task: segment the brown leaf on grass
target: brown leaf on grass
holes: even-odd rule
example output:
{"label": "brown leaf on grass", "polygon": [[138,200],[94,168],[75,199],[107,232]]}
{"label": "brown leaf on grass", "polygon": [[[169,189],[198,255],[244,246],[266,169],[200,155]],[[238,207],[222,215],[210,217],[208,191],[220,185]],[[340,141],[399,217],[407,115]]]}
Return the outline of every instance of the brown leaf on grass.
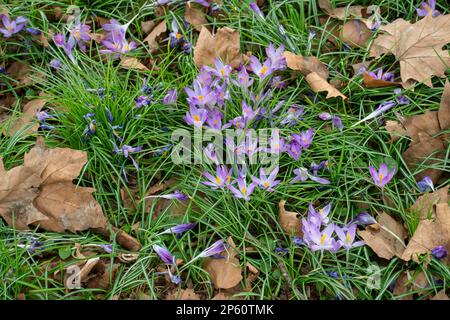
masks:
{"label": "brown leaf on grass", "polygon": [[210,31],[205,27],[203,26],[194,49],[194,63],[199,68],[204,65],[212,65],[217,57],[226,63],[230,64],[233,68],[237,68],[240,64],[242,59],[242,54],[240,48],[240,31],[225,27],[218,29],[215,35],[212,35]]}
{"label": "brown leaf on grass", "polygon": [[398,222],[387,214],[383,212],[378,217],[377,221],[380,227],[379,229],[369,226],[363,231],[358,231],[358,234],[362,237],[364,241],[379,257],[390,260],[395,256],[401,257],[405,247],[403,240],[407,237],[407,233],[403,226]]}
{"label": "brown leaf on grass", "polygon": [[438,119],[441,130],[446,130],[450,128],[450,81],[446,80],[443,93],[441,97],[440,108],[438,111]]}
{"label": "brown leaf on grass", "polygon": [[391,53],[400,61],[400,72],[402,81],[404,86],[408,86],[416,81],[422,82],[428,86],[432,87],[431,76],[438,76],[443,77],[447,68],[450,64],[450,57],[448,51],[442,49],[450,40],[450,15],[440,15],[436,17],[429,15],[413,24],[402,19],[398,19],[391,23],[380,28],[385,33],[378,36],[375,40],[370,50],[370,56],[377,57],[384,54]]}
{"label": "brown leaf on grass", "polygon": [[142,33],[145,35],[148,35],[153,29],[156,25],[156,23],[152,20],[148,20],[150,21],[142,21],[141,24]]}
{"label": "brown leaf on grass", "polygon": [[139,251],[141,249],[141,245],[138,240],[122,230],[119,229],[115,227],[110,228],[106,227],[102,227],[100,228],[96,228],[95,231],[108,238],[111,239],[115,237],[115,241],[121,245],[125,249],[130,251],[135,252]]}
{"label": "brown leaf on grass", "polygon": [[193,289],[179,289],[177,288],[169,293],[166,297],[166,300],[201,300],[199,294],[195,293]]}
{"label": "brown leaf on grass", "polygon": [[150,50],[150,52],[153,52],[158,49],[158,39],[163,33],[167,31],[167,25],[165,20],[163,20],[157,25],[153,29],[147,36],[144,40],[144,42],[147,42],[149,46]]}
{"label": "brown leaf on grass", "polygon": [[91,39],[91,40],[95,41],[95,42],[100,44],[102,40],[106,39],[105,38],[105,35],[101,33],[90,33],[89,35]]}
{"label": "brown leaf on grass", "polygon": [[432,249],[438,246],[444,246],[447,250],[450,250],[450,209],[448,203],[440,203],[436,205],[436,215],[431,219],[424,219],[420,221],[414,233],[401,257],[403,260],[408,261],[412,259],[418,263],[418,255],[430,253]]}
{"label": "brown leaf on grass", "polygon": [[446,295],[445,290],[446,289],[444,289],[439,292],[433,297],[429,300],[450,300],[450,298]]}
{"label": "brown leaf on grass", "polygon": [[356,75],[360,72],[362,68],[368,69],[372,61],[367,60],[359,63],[357,63],[352,65],[352,68],[354,72],[354,75]]}
{"label": "brown leaf on grass", "polygon": [[398,121],[387,120],[385,124],[385,128],[389,133],[391,137],[391,142],[394,142],[398,140],[402,137],[407,135],[407,131],[406,130],[401,123],[397,122]]}
{"label": "brown leaf on grass", "polygon": [[333,8],[333,7],[329,0],[319,0],[319,7],[326,13],[330,16],[337,19],[344,20],[348,18],[349,17],[361,17],[365,16],[367,12],[366,7],[360,6],[350,6]]}
{"label": "brown leaf on grass", "polygon": [[328,78],[329,74],[328,70],[325,64],[320,61],[317,57],[311,56],[304,57],[285,50],[283,54],[286,59],[287,64],[288,68],[294,70],[299,71],[305,76],[312,72],[316,72],[318,75],[324,79]]}
{"label": "brown leaf on grass", "polygon": [[358,20],[349,20],[342,26],[340,34],[342,41],[352,47],[364,47],[367,45],[369,40],[373,33],[362,21]]}
{"label": "brown leaf on grass", "polygon": [[12,136],[19,131],[24,127],[34,122],[36,123],[27,130],[27,131],[23,132],[28,134],[36,132],[40,126],[36,120],[36,112],[39,112],[44,106],[47,102],[47,100],[42,98],[39,99],[35,99],[30,101],[23,106],[22,111],[23,113],[15,120],[13,126],[5,133],[9,136]]}
{"label": "brown leaf on grass", "polygon": [[148,71],[149,69],[136,58],[132,57],[126,57],[122,56],[121,58],[120,65],[122,68],[127,69],[132,69],[137,70]]}
{"label": "brown leaf on grass", "polygon": [[112,264],[101,261],[97,263],[88,276],[86,282],[86,288],[94,288],[99,289],[106,290],[110,288],[111,284],[114,280],[117,272],[119,268],[119,264]]}
{"label": "brown leaf on grass", "polygon": [[338,90],[329,84],[328,82],[315,72],[312,72],[306,76],[306,79],[312,90],[317,93],[319,92],[326,91],[328,92],[326,98],[327,99],[334,97],[338,97],[338,96],[344,99],[348,98],[344,95]]}
{"label": "brown leaf on grass", "polygon": [[210,258],[206,259],[204,268],[210,275],[212,281],[216,289],[229,289],[234,287],[240,283],[243,279],[242,272],[242,268],[239,263],[239,259],[236,258],[236,254],[235,245],[231,237],[227,241],[230,247],[220,255],[224,258],[222,259],[214,259]]}
{"label": "brown leaf on grass", "polygon": [[16,80],[20,83],[26,82],[26,80],[31,72],[29,65],[19,61],[15,61],[7,68],[7,72],[6,73],[12,78]]}
{"label": "brown leaf on grass", "polygon": [[100,228],[106,226],[106,219],[103,214],[102,210],[100,206],[92,195],[95,190],[91,188],[78,187],[69,182],[62,182],[43,185],[39,194],[34,202],[35,207],[48,218],[33,223],[48,231],[61,232],[68,230],[72,232],[82,231],[91,228]]}
{"label": "brown leaf on grass", "polygon": [[422,114],[409,117],[406,118],[401,121],[409,137],[411,137],[413,144],[419,142],[420,142],[419,134],[423,134],[424,133],[430,136],[436,135],[441,131],[438,118],[438,112],[434,111],[427,110]]}
{"label": "brown leaf on grass", "polygon": [[208,23],[204,11],[200,8],[192,5],[192,3],[188,2],[185,7],[185,20],[193,26],[197,31],[201,31],[203,25],[209,24]]}
{"label": "brown leaf on grass", "polygon": [[449,199],[449,186],[447,185],[433,192],[429,192],[422,195],[418,197],[416,201],[408,210],[414,217],[418,217],[420,220],[425,219],[432,218],[436,216],[436,205],[441,204],[448,203]]}
{"label": "brown leaf on grass", "polygon": [[400,83],[391,81],[388,81],[375,79],[368,74],[367,72],[363,71],[363,78],[365,87],[369,88],[388,87],[392,86],[396,86],[400,85]]}
{"label": "brown leaf on grass", "polygon": [[289,235],[302,236],[303,234],[302,229],[302,225],[300,219],[296,216],[299,215],[295,212],[290,212],[285,210],[285,206],[286,202],[285,200],[281,200],[279,203],[279,211],[278,220],[283,230]]}
{"label": "brown leaf on grass", "polygon": [[442,140],[430,136],[424,133],[418,133],[419,139],[418,143],[411,144],[407,150],[402,155],[408,167],[412,170],[416,170],[419,166],[428,168],[414,175],[414,176],[417,181],[421,180],[428,175],[434,183],[437,183],[443,172],[441,170],[433,168],[433,164],[441,162],[445,155],[445,148]]}

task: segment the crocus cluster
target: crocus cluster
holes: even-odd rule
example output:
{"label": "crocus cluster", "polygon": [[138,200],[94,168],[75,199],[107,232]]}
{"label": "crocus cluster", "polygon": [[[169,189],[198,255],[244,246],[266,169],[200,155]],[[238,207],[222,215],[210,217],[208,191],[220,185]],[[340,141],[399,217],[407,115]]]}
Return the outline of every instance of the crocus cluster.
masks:
{"label": "crocus cluster", "polygon": [[[318,210],[310,203],[307,218],[302,218],[303,243],[313,251],[324,251],[337,252],[340,248],[344,248],[346,250],[364,245],[363,241],[355,241],[357,224],[353,223],[340,227],[330,221],[329,214],[331,210],[331,203]],[[337,239],[333,237],[334,232],[337,236]]]}
{"label": "crocus cluster", "polygon": [[325,167],[328,168],[328,161],[323,161],[319,164],[311,163],[311,167],[312,175],[306,168],[302,167],[298,168],[293,171],[295,175],[295,176],[290,182],[290,183],[303,182],[309,179],[313,181],[317,182],[321,184],[330,184],[330,181],[324,178],[318,177],[318,171]]}
{"label": "crocus cluster", "polygon": [[27,25],[28,21],[25,17],[21,16],[17,17],[17,18],[12,20],[5,14],[0,14],[1,21],[3,26],[1,27],[0,28],[0,33],[4,36],[2,37],[8,38],[14,35],[19,32]]}
{"label": "crocus cluster", "polygon": [[59,47],[63,49],[64,53],[68,56],[71,61],[75,61],[73,54],[73,50],[77,44],[81,51],[86,51],[87,45],[91,40],[90,33],[90,26],[84,24],[79,21],[77,21],[75,25],[69,30],[69,35],[66,39],[66,35],[60,33],[56,34],[53,38],[54,43]]}
{"label": "crocus cluster", "polygon": [[425,1],[421,2],[420,8],[418,8],[416,9],[418,17],[424,17],[431,13],[432,16],[435,17],[441,14],[440,13],[437,9],[436,11],[436,1],[434,0],[427,0],[429,1]]}
{"label": "crocus cluster", "polygon": [[114,54],[114,57],[117,58],[123,54],[127,53],[133,50],[137,47],[136,43],[133,41],[129,42],[126,38],[126,33],[129,26],[132,21],[131,19],[127,24],[121,25],[116,19],[111,19],[109,23],[103,25],[103,29],[108,32],[102,42],[106,49],[99,50],[102,53],[110,53]]}
{"label": "crocus cluster", "polygon": [[40,124],[40,128],[44,130],[53,130],[54,128],[55,127],[47,123],[47,119],[54,119],[54,116],[49,114],[47,111],[38,111],[36,114],[36,118],[37,118]]}
{"label": "crocus cluster", "polygon": [[383,68],[379,68],[377,72],[366,71],[373,79],[377,80],[381,80],[389,82],[393,82],[394,80],[394,74],[392,73],[387,72],[383,72]]}

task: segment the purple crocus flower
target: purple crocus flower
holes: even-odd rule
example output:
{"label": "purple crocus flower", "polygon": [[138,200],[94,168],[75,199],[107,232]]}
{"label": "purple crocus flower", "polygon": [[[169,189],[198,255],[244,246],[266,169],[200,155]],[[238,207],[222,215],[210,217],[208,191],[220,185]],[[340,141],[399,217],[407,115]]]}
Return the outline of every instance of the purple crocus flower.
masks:
{"label": "purple crocus flower", "polygon": [[179,31],[179,29],[176,20],[173,20],[171,24],[171,28],[172,30],[169,35],[169,37],[170,47],[173,48],[181,44],[184,40],[183,41],[183,36]]}
{"label": "purple crocus flower", "polygon": [[258,6],[255,2],[251,2],[249,6],[250,6],[251,10],[255,12],[259,17],[263,18],[265,17],[263,12],[262,12]]}
{"label": "purple crocus flower", "polygon": [[155,244],[154,246],[153,244],[153,249],[165,264],[170,265],[176,266],[175,258],[171,252],[167,249],[161,246]]}
{"label": "purple crocus flower", "polygon": [[293,237],[293,242],[294,246],[301,246],[305,245],[305,244],[304,240],[300,237],[296,236]]}
{"label": "purple crocus flower", "polygon": [[200,71],[197,76],[195,82],[202,86],[207,86],[211,85],[212,80],[212,76],[208,70],[207,70],[206,66],[202,66],[200,69]]}
{"label": "purple crocus flower", "polygon": [[107,117],[108,122],[112,123],[114,120],[114,118],[110,110],[106,107],[105,108],[105,109]]}
{"label": "purple crocus flower", "polygon": [[187,112],[185,117],[184,118],[185,122],[190,125],[194,125],[196,127],[201,128],[207,119],[208,115],[208,111],[204,109],[198,109],[194,106],[190,106],[190,112]]}
{"label": "purple crocus flower", "polygon": [[382,68],[380,68],[376,73],[368,71],[367,72],[373,79],[377,80],[381,80],[389,82],[393,82],[394,80],[394,74],[388,72],[384,73]]}
{"label": "purple crocus flower", "polygon": [[364,212],[360,213],[353,219],[347,224],[349,225],[354,224],[354,223],[365,226],[368,225],[376,224],[377,222],[375,218],[368,213],[367,212]]}
{"label": "purple crocus flower", "polygon": [[434,8],[436,8],[436,1],[434,0],[427,0],[429,1],[425,1],[421,2],[421,7],[416,9],[418,17],[424,17],[431,13],[433,18],[437,16],[440,15],[440,12]]}
{"label": "purple crocus flower", "polygon": [[337,128],[341,131],[343,130],[344,126],[342,123],[342,122],[341,118],[337,116],[333,116],[332,118],[332,122],[333,126]]}
{"label": "purple crocus flower", "polygon": [[65,36],[62,34],[56,34],[53,38],[53,40],[57,46],[62,48],[65,53],[70,59],[74,63],[75,59],[72,52],[76,42],[75,38],[73,36],[69,36],[68,40],[66,42]]}
{"label": "purple crocus flower", "polygon": [[135,100],[135,106],[138,110],[139,109],[144,106],[148,106],[151,102],[152,100],[150,96],[144,95],[139,95]]}
{"label": "purple crocus flower", "polygon": [[339,249],[340,245],[332,236],[335,228],[334,223],[330,223],[322,232],[320,229],[312,228],[310,231],[310,239],[311,243],[310,247],[312,251],[322,250],[328,250],[331,252],[335,252]]}
{"label": "purple crocus flower", "polygon": [[211,5],[212,0],[193,0],[193,2],[200,4],[203,6],[208,7],[212,6]]}
{"label": "purple crocus flower", "polygon": [[294,104],[288,109],[286,117],[279,123],[282,125],[293,125],[297,123],[298,121],[303,119],[302,117],[304,113],[304,108]]}
{"label": "purple crocus flower", "polygon": [[349,251],[351,248],[358,247],[364,245],[364,241],[358,241],[354,242],[356,234],[356,230],[357,226],[356,224],[352,224],[351,226],[345,228],[345,229],[338,226],[335,226],[335,231],[339,239],[339,244],[344,248]]}
{"label": "purple crocus flower", "polygon": [[310,202],[308,212],[308,216],[309,220],[314,222],[315,225],[327,225],[329,222],[329,218],[328,216],[331,210],[331,203],[328,204],[322,208],[318,210],[316,210],[313,206]]}
{"label": "purple crocus flower", "polygon": [[330,120],[332,119],[332,115],[330,113],[324,112],[319,114],[318,113],[318,117],[322,120],[325,121]]}
{"label": "purple crocus flower", "polygon": [[41,124],[40,127],[41,129],[46,130],[52,130],[56,127],[46,124]]}
{"label": "purple crocus flower", "polygon": [[228,89],[227,91],[227,83],[225,82],[224,81],[222,85],[217,85],[214,90],[214,93],[216,97],[216,101],[219,106],[223,106],[225,104],[225,100],[229,100],[231,97],[229,91]]}
{"label": "purple crocus flower", "polygon": [[222,188],[229,185],[231,181],[232,169],[233,168],[229,169],[229,171],[227,167],[222,165],[223,166],[217,166],[216,169],[216,173],[215,177],[208,172],[203,172],[203,176],[207,178],[210,181],[206,181],[202,182],[204,184],[213,188],[213,189]]}
{"label": "purple crocus flower", "polygon": [[[134,42],[128,42],[125,37],[125,33],[122,28],[124,27],[119,24],[112,23],[103,25],[103,29],[108,28],[110,32],[101,43],[107,48],[99,51],[102,53],[115,53],[116,58],[123,54],[127,53],[135,49],[138,45]],[[112,22],[115,19],[111,19]]]}
{"label": "purple crocus flower", "polygon": [[62,68],[62,64],[60,60],[56,59],[53,59],[49,62],[49,66],[57,70],[63,69]]}
{"label": "purple crocus flower", "polygon": [[83,24],[79,22],[69,31],[71,36],[73,36],[77,42],[79,47],[82,51],[86,51],[86,42],[90,42],[91,38],[89,34],[91,30],[90,31],[90,26]]}
{"label": "purple crocus flower", "polygon": [[222,240],[218,240],[209,247],[201,252],[195,259],[198,258],[202,258],[219,255],[221,253],[227,249],[228,248],[228,244],[227,244]]}
{"label": "purple crocus flower", "polygon": [[402,92],[402,90],[398,88],[394,90],[394,92],[397,96],[396,95],[396,100],[399,105],[408,105],[410,102],[407,96],[401,94]]}
{"label": "purple crocus flower", "polygon": [[385,112],[389,110],[395,106],[395,102],[391,100],[381,103],[377,108],[377,109],[372,112],[367,116],[361,120],[352,125],[352,127],[353,127],[365,121],[370,120],[377,117],[381,115]]}
{"label": "purple crocus flower", "polygon": [[169,105],[176,104],[177,99],[178,97],[178,93],[176,89],[169,89],[167,95],[163,98],[162,103],[165,105]]}
{"label": "purple crocus flower", "polygon": [[264,169],[260,168],[260,178],[253,176],[251,178],[253,182],[254,183],[264,189],[265,189],[270,192],[274,191],[274,187],[278,185],[280,182],[280,180],[275,180],[279,170],[278,166],[273,169],[273,171],[268,175],[270,176],[266,176]]}
{"label": "purple crocus flower", "polygon": [[431,252],[433,256],[437,259],[443,259],[448,256],[447,255],[448,253],[445,247],[441,245],[434,248],[433,248]]}
{"label": "purple crocus flower", "polygon": [[243,117],[247,125],[258,113],[259,112],[259,108],[255,110],[253,110],[252,106],[246,104],[246,103],[243,99],[242,102],[242,111]]}
{"label": "purple crocus flower", "polygon": [[207,125],[207,127],[214,130],[218,130],[222,129],[222,123],[223,113],[216,109],[211,110],[213,111],[208,112],[208,117],[206,121]]}
{"label": "purple crocus flower", "polygon": [[426,192],[428,190],[433,190],[434,192],[434,186],[433,182],[429,176],[425,176],[422,180],[417,183],[422,192]]}
{"label": "purple crocus flower", "polygon": [[204,151],[204,155],[213,162],[217,165],[219,165],[219,160],[217,156],[215,151],[215,147],[213,143],[209,143],[205,148]]}
{"label": "purple crocus flower", "polygon": [[24,30],[28,33],[35,36],[39,36],[42,32],[38,29],[37,28],[33,28],[29,27],[31,28],[25,28]]}
{"label": "purple crocus flower", "polygon": [[274,89],[285,89],[286,87],[286,83],[283,81],[281,76],[276,76],[272,78],[270,86]]}
{"label": "purple crocus flower", "polygon": [[300,181],[306,181],[308,178],[308,170],[305,168],[297,168],[299,169],[294,169],[293,172],[296,176],[290,181],[290,183],[294,183]]}
{"label": "purple crocus flower", "polygon": [[309,129],[309,130],[301,132],[300,135],[296,134],[293,135],[293,139],[297,142],[303,147],[301,148],[309,148],[311,145],[313,137],[313,132],[314,132],[312,128]]}
{"label": "purple crocus flower", "polygon": [[248,186],[244,177],[239,177],[233,182],[237,182],[238,187],[237,188],[232,185],[228,185],[228,188],[233,194],[236,198],[241,198],[247,201],[251,200],[250,199],[250,196],[253,192],[256,185],[252,183]]}
{"label": "purple crocus flower", "polygon": [[290,156],[296,160],[299,160],[301,154],[303,149],[301,144],[295,139],[294,140],[294,136],[298,136],[299,135],[294,135],[293,134],[292,139],[287,145],[286,143],[286,151]]}
{"label": "purple crocus flower", "polygon": [[40,122],[42,123],[46,121],[46,119],[53,118],[55,117],[49,114],[45,111],[40,111],[36,113],[36,117],[39,121]]}
{"label": "purple crocus flower", "polygon": [[378,171],[371,165],[369,165],[369,170],[373,180],[376,186],[383,188],[393,177],[395,173],[395,168],[390,171],[388,171],[388,166],[384,163],[382,163]]}
{"label": "purple crocus flower", "polygon": [[209,67],[210,66],[205,66],[205,70],[216,76],[221,79],[227,79],[231,73],[232,69],[230,65],[226,64],[223,63],[220,59],[216,58],[214,61],[214,64],[215,68]]}
{"label": "purple crocus flower", "polygon": [[253,84],[254,80],[255,79],[251,79],[248,73],[246,68],[243,66],[241,66],[237,75],[238,79],[238,81],[232,80],[233,83],[238,86],[246,88],[250,87]]}
{"label": "purple crocus flower", "polygon": [[184,223],[167,229],[161,233],[160,234],[160,235],[165,234],[173,234],[180,235],[183,233],[193,229],[196,225],[196,223]]}
{"label": "purple crocus flower", "polygon": [[270,59],[270,67],[274,70],[282,70],[286,69],[287,65],[286,59],[283,54],[284,50],[284,45],[279,45],[281,46],[276,49],[272,43],[270,43],[266,50],[267,57]]}
{"label": "purple crocus flower", "polygon": [[189,199],[189,197],[180,191],[179,190],[175,190],[174,193],[169,194],[165,195],[161,195],[149,196],[145,198],[150,198],[155,197],[162,198],[170,200],[174,199],[182,201],[185,201]]}
{"label": "purple crocus flower", "polygon": [[316,31],[312,29],[309,30],[307,45],[308,50],[312,49],[311,48],[312,41],[315,37],[316,35]]}
{"label": "purple crocus flower", "polygon": [[111,254],[113,251],[113,246],[110,244],[101,244],[100,246],[106,253]]}
{"label": "purple crocus flower", "polygon": [[262,65],[261,62],[255,56],[251,56],[250,59],[250,67],[253,73],[254,73],[261,79],[263,79],[270,75],[273,71],[270,58],[269,60],[268,58]]}
{"label": "purple crocus flower", "polygon": [[132,162],[136,169],[137,170],[139,170],[139,167],[137,163],[133,157],[129,154],[136,153],[142,151],[143,147],[141,146],[136,147],[132,147],[128,145],[124,145],[119,149],[114,143],[114,153],[117,154],[123,154],[125,158],[129,158]]}
{"label": "purple crocus flower", "polygon": [[2,33],[5,38],[8,38],[22,30],[28,22],[28,21],[25,17],[21,16],[20,16],[13,20],[11,20],[7,15],[3,14],[1,15],[1,20],[4,28],[0,28],[0,33]]}
{"label": "purple crocus flower", "polygon": [[186,87],[185,90],[188,96],[188,101],[190,105],[197,106],[203,106],[207,105],[210,106],[216,104],[216,97],[214,93],[208,85],[202,85],[199,81],[194,81],[193,89]]}

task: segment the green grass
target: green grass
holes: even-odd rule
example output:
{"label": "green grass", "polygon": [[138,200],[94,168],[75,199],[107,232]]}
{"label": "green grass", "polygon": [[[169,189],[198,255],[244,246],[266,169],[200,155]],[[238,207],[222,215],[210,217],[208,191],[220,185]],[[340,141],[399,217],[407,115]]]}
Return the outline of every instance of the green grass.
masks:
{"label": "green grass", "polygon": [[[278,222],[278,201],[287,200],[287,209],[305,215],[310,202],[333,203],[332,220],[343,224],[362,211],[374,213],[384,211],[403,220],[411,235],[417,226],[417,219],[407,211],[420,193],[413,176],[400,156],[410,143],[407,137],[391,144],[388,133],[374,120],[351,127],[383,102],[394,97],[393,88],[365,89],[360,77],[353,78],[352,64],[369,59],[365,49],[348,49],[338,40],[340,48],[329,50],[330,45],[320,31],[326,29],[317,19],[323,14],[316,1],[270,1],[266,20],[259,19],[247,9],[247,1],[231,0],[224,3],[224,19],[208,18],[213,27],[229,26],[240,30],[243,52],[250,50],[261,58],[268,43],[285,44],[287,49],[298,54],[318,56],[329,67],[330,77],[347,83],[341,90],[348,98],[344,103],[339,99],[324,100],[325,95],[308,96],[310,89],[302,75],[290,80],[287,90],[276,93],[266,107],[271,108],[283,99],[288,101],[280,114],[286,111],[290,103],[303,103],[306,111],[303,121],[281,131],[285,134],[315,128],[314,144],[296,161],[284,154],[280,161],[280,184],[272,194],[257,189],[248,203],[234,198],[229,192],[215,191],[201,184],[203,171],[214,169],[200,165],[173,165],[169,153],[156,157],[152,153],[169,144],[172,131],[179,128],[191,129],[182,119],[188,107],[182,88],[190,85],[197,72],[191,56],[174,49],[151,55],[142,44],[132,55],[158,60],[158,71],[140,72],[123,70],[112,60],[99,61],[96,50],[90,54],[76,53],[77,65],[70,63],[54,45],[44,48],[36,43],[0,41],[0,47],[8,51],[0,59],[0,65],[25,60],[37,71],[45,74],[45,80],[19,90],[2,76],[0,81],[8,83],[0,93],[19,92],[14,110],[19,114],[22,95],[33,97],[43,90],[50,99],[50,112],[56,115],[55,130],[31,135],[22,130],[12,136],[0,138],[0,153],[7,169],[21,164],[24,155],[33,145],[37,136],[42,134],[50,147],[67,147],[87,151],[89,159],[77,183],[96,188],[95,196],[111,224],[135,235],[144,246],[135,262],[121,265],[109,290],[90,289],[68,290],[51,275],[76,261],[72,257],[59,262],[58,251],[80,244],[107,243],[106,239],[90,231],[74,235],[35,231],[18,232],[0,221],[0,289],[0,299],[14,299],[22,292],[29,299],[110,299],[116,296],[136,298],[141,292],[157,300],[169,290],[155,273],[160,261],[151,248],[154,243],[163,244],[174,254],[186,262],[218,239],[232,237],[237,246],[242,267],[249,262],[261,272],[252,285],[252,291],[239,294],[247,299],[303,299],[307,297],[318,299],[398,299],[389,287],[405,271],[411,272],[424,268],[414,263],[406,264],[395,258],[390,261],[379,259],[369,247],[353,248],[348,256],[342,250],[335,254],[315,252],[293,246],[291,238],[283,232]],[[192,197],[184,216],[172,217],[172,206],[153,219],[154,205],[147,212],[145,201],[136,201],[135,211],[125,207],[120,194],[122,188],[130,195],[134,187],[142,199],[150,186],[172,177],[178,178],[177,185],[166,191],[178,189]],[[83,9],[82,18],[88,18],[93,14],[118,19],[122,24],[139,12],[132,26],[133,41],[143,40],[139,22],[155,18],[154,9],[141,1],[108,1],[75,2]],[[444,80],[434,78],[434,89],[421,84],[404,92],[412,103],[397,106],[394,111],[407,116],[438,109]],[[63,23],[47,20],[42,11],[54,5],[69,7],[64,1],[7,1],[13,16],[24,15],[30,18],[32,25],[46,31],[63,29]],[[327,177],[332,183],[325,188],[310,182],[290,184],[294,169],[329,159],[335,164]],[[199,259],[184,270],[182,288],[191,285],[207,299],[214,297],[214,288]],[[113,125],[123,125],[117,131],[127,145],[144,147],[144,151],[135,155],[141,169],[137,172],[129,159],[113,154],[111,130],[104,107],[110,109],[114,117]],[[379,190],[373,186],[368,169],[369,163],[377,165],[384,161],[397,169],[396,177],[384,189],[392,204],[383,204]],[[421,290],[419,298],[436,293],[450,284],[450,270],[441,262],[433,260],[424,272],[433,284]],[[384,24],[402,16],[406,20],[415,20],[416,1],[383,0],[380,4]],[[139,110],[133,107],[145,77],[150,85],[160,87],[154,94],[154,103]],[[156,236],[162,231],[181,222],[198,222],[197,228],[178,239],[171,235]],[[99,124],[96,135],[88,142],[83,142],[82,133],[87,122],[82,116],[88,112],[95,112]],[[316,114],[324,111],[340,115],[346,128],[341,132],[336,129],[329,130]],[[27,233],[45,242],[40,255],[32,255],[19,245]],[[368,268],[376,263],[381,269],[381,289],[367,289]],[[169,89],[174,87],[181,93],[177,106],[169,110],[159,102]],[[383,66],[399,76],[399,68],[391,55],[372,62],[372,67]],[[227,106],[230,116],[240,114],[240,93],[236,91]],[[46,66],[55,56],[63,61],[66,69],[56,72]],[[175,17],[180,21],[183,11],[181,6],[165,14],[170,22]],[[307,45],[308,31],[312,28],[318,31],[309,51]],[[88,89],[106,88],[106,97],[102,100]],[[114,254],[102,256],[111,259],[124,250],[114,243]],[[274,251],[276,247],[290,248],[290,253],[283,256]],[[197,35],[188,28],[185,36],[195,44]],[[124,180],[121,169],[126,168],[133,188]],[[434,165],[444,171],[448,167],[448,161],[441,161]],[[278,28],[279,23],[284,26],[289,40],[284,39]],[[14,118],[0,124],[0,132],[14,122]],[[439,11],[444,12],[446,1],[439,1]],[[369,5],[369,1],[353,1],[352,4]],[[383,117],[396,120],[391,110]],[[139,222],[138,234],[133,233],[132,226]],[[255,175],[260,168],[255,164],[250,170]],[[55,266],[45,268],[49,261],[55,261]],[[336,1],[338,7],[350,1]],[[337,277],[330,277],[329,272],[337,272]],[[435,283],[438,277],[444,284]]]}

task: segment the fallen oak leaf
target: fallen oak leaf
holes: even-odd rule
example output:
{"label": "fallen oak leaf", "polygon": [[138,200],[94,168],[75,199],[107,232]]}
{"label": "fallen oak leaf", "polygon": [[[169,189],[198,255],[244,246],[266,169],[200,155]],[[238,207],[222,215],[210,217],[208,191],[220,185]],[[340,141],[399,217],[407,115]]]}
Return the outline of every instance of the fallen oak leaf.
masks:
{"label": "fallen oak leaf", "polygon": [[197,67],[200,68],[204,65],[212,65],[217,57],[224,62],[229,64],[234,68],[238,68],[242,60],[242,54],[240,48],[240,31],[225,27],[218,29],[215,35],[212,35],[210,31],[204,26],[203,26],[194,48],[194,62]]}
{"label": "fallen oak leaf", "polygon": [[438,119],[441,130],[446,130],[450,128],[450,81],[446,80],[443,93],[441,97],[440,106],[439,110],[438,111]]}
{"label": "fallen oak leaf", "polygon": [[368,44],[369,40],[373,33],[364,23],[359,20],[351,20],[346,22],[345,22],[341,29],[340,34],[341,40],[345,43],[351,47],[364,47]]}
{"label": "fallen oak leaf", "polygon": [[433,220],[428,219],[424,219],[420,221],[415,231],[401,257],[403,260],[407,261],[411,260],[418,262],[418,254],[429,254],[433,248],[443,245],[447,251],[450,250],[450,209],[448,203],[440,203],[436,205],[436,214]]}
{"label": "fallen oak leaf", "polygon": [[403,226],[386,213],[382,212],[377,218],[379,228],[374,228],[369,226],[363,231],[358,231],[358,235],[362,237],[366,245],[367,245],[381,258],[389,260],[396,256],[401,257],[406,246],[403,241],[407,237],[407,233]]}
{"label": "fallen oak leaf", "polygon": [[124,231],[118,228],[114,227],[104,227],[100,228],[96,228],[95,231],[99,233],[105,237],[110,238],[115,237],[116,242],[120,244],[125,249],[130,251],[135,252],[139,251],[142,247],[139,241]]}
{"label": "fallen oak leaf", "polygon": [[350,6],[333,8],[329,0],[319,0],[319,7],[326,13],[331,17],[343,20],[347,19],[349,17],[361,17],[365,16],[367,12],[367,8],[362,6],[356,5],[358,6]]}
{"label": "fallen oak leaf", "polygon": [[312,72],[305,77],[312,90],[317,93],[323,91],[327,91],[327,94],[326,99],[328,99],[334,97],[341,97],[342,99],[346,99],[348,98],[344,95],[338,90],[329,84],[328,82],[315,72]]}
{"label": "fallen oak leaf", "polygon": [[149,46],[150,50],[150,52],[155,52],[158,48],[158,43],[157,38],[167,31],[167,25],[165,20],[163,20],[157,25],[153,29],[147,36],[144,40],[144,42],[147,42]]}
{"label": "fallen oak leaf", "polygon": [[125,57],[123,56],[121,57],[120,66],[125,69],[129,69],[145,71],[149,71],[149,69],[136,58],[132,57]]}
{"label": "fallen oak leaf", "polygon": [[428,219],[432,218],[436,216],[436,205],[439,204],[448,203],[449,199],[449,187],[448,185],[434,191],[426,193],[418,197],[416,201],[408,210],[414,217],[418,217],[420,220],[424,219]]}
{"label": "fallen oak leaf", "polygon": [[8,136],[12,136],[18,132],[24,127],[35,122],[31,127],[23,132],[29,134],[38,131],[39,125],[36,120],[36,113],[40,111],[44,107],[47,102],[46,99],[41,98],[39,99],[35,99],[28,102],[23,106],[22,111],[23,113],[15,120],[13,125],[10,129],[5,132]]}
{"label": "fallen oak leaf", "polygon": [[236,256],[235,245],[231,237],[227,241],[229,245],[230,245],[228,249],[221,254],[221,258],[207,258],[205,262],[204,268],[210,275],[212,281],[216,289],[229,289],[234,287],[240,283],[243,279],[242,272],[242,268],[239,263],[239,259]]}
{"label": "fallen oak leaf", "polygon": [[324,63],[321,62],[317,57],[311,56],[306,56],[306,57],[298,55],[285,50],[283,54],[286,60],[288,68],[294,70],[299,71],[305,76],[312,72],[316,72],[318,75],[324,79],[328,78],[329,74],[328,70]]}
{"label": "fallen oak leaf", "polygon": [[204,11],[200,8],[193,6],[191,2],[187,2],[185,8],[185,20],[193,26],[197,31],[201,31],[203,25],[206,25],[208,22],[205,15]]}
{"label": "fallen oak leaf", "polygon": [[434,18],[430,14],[413,24],[402,19],[398,19],[391,23],[379,29],[386,33],[380,35],[375,39],[370,51],[370,57],[377,57],[383,54],[392,53],[400,62],[400,71],[402,82],[404,86],[409,86],[415,81],[422,82],[432,88],[431,76],[438,76],[443,77],[447,68],[450,63],[450,57],[447,50],[442,50],[443,46],[450,42],[450,15],[440,15]]}
{"label": "fallen oak leaf", "polygon": [[302,236],[303,235],[302,228],[302,224],[300,220],[297,216],[298,214],[295,212],[290,212],[285,210],[285,205],[286,201],[282,199],[279,203],[279,210],[278,221],[279,221],[282,228],[288,235]]}
{"label": "fallen oak leaf", "polygon": [[406,130],[401,123],[397,122],[398,121],[387,120],[385,124],[385,128],[389,133],[391,137],[391,142],[394,142],[398,140],[402,137],[407,135],[407,131]]}

